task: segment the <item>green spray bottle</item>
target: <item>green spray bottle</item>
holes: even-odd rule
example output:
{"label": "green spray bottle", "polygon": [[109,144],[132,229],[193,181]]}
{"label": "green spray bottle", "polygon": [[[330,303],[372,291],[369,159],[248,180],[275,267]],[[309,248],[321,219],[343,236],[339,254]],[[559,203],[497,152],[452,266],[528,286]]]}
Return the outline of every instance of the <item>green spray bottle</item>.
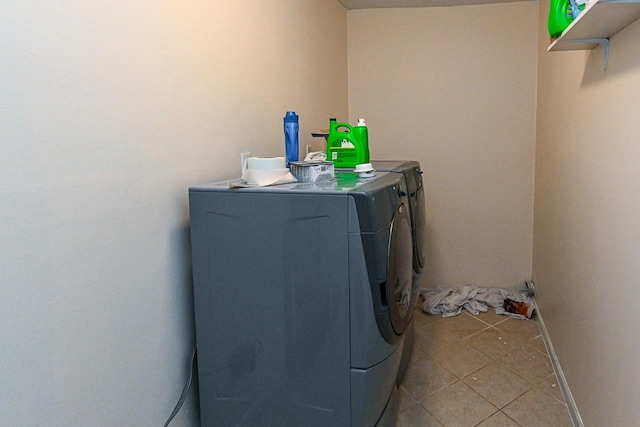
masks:
{"label": "green spray bottle", "polygon": [[354,168],[357,164],[369,163],[368,132],[364,119],[359,119],[358,125],[354,127],[347,123],[337,123],[336,118],[331,118],[326,150],[327,160],[332,161],[336,168]]}

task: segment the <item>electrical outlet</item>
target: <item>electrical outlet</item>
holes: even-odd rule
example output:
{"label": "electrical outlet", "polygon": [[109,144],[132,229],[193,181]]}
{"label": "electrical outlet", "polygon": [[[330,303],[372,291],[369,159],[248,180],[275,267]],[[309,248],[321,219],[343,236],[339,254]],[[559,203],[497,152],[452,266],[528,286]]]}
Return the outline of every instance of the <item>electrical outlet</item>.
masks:
{"label": "electrical outlet", "polygon": [[247,164],[247,159],[252,156],[250,152],[243,152],[245,153],[241,153],[241,169],[242,173],[244,173],[246,169]]}

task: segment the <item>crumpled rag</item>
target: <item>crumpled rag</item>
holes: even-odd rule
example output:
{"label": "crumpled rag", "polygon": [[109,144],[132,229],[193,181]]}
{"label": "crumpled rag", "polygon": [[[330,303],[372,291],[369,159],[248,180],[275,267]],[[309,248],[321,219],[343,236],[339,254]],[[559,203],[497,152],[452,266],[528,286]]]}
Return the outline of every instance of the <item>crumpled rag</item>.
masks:
{"label": "crumpled rag", "polygon": [[503,307],[504,300],[507,298],[518,302],[526,302],[529,306],[536,307],[533,299],[526,294],[521,293],[499,288],[479,288],[473,285],[469,284],[459,288],[453,288],[442,291],[438,289],[434,290],[428,290],[421,292],[425,300],[422,306],[423,311],[433,315],[440,314],[444,317],[450,317],[458,315],[464,309],[475,315],[481,312],[485,312],[494,307],[496,314],[501,314],[520,319],[525,319],[525,316],[515,313],[509,313]]}

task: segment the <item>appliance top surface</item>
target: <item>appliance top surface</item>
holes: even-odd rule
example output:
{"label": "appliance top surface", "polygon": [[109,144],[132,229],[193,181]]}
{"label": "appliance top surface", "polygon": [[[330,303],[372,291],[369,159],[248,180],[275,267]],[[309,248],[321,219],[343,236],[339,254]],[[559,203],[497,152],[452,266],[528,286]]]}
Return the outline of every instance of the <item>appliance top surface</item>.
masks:
{"label": "appliance top surface", "polygon": [[[376,171],[386,172],[393,171],[402,171],[411,169],[420,166],[419,161],[405,160],[371,160],[371,163]],[[342,168],[338,168],[335,170],[344,171],[352,171],[353,169]]]}
{"label": "appliance top surface", "polygon": [[227,180],[208,184],[191,187],[189,192],[214,192],[225,191],[229,192],[284,193],[296,193],[298,194],[307,193],[339,194],[343,195],[347,193],[365,193],[372,192],[384,187],[401,183],[397,174],[385,172],[376,172],[375,176],[371,178],[359,178],[358,174],[354,172],[340,171],[335,172],[336,177],[334,181],[310,183],[297,183],[283,184],[264,187],[256,187],[230,188],[230,185],[245,184],[239,179]]}
{"label": "appliance top surface", "polygon": [[374,168],[379,171],[402,171],[412,169],[420,166],[419,162],[415,161],[403,160],[372,160],[371,162]]}

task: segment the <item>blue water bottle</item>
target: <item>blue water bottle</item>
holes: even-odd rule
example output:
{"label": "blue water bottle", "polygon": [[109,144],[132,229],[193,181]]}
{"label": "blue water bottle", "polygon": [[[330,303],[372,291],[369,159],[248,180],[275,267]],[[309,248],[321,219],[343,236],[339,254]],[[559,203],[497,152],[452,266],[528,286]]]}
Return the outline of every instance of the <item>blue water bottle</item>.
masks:
{"label": "blue water bottle", "polygon": [[299,143],[298,139],[299,125],[299,116],[293,111],[287,111],[284,120],[285,148],[287,167],[290,167],[290,162],[295,162],[299,160]]}

